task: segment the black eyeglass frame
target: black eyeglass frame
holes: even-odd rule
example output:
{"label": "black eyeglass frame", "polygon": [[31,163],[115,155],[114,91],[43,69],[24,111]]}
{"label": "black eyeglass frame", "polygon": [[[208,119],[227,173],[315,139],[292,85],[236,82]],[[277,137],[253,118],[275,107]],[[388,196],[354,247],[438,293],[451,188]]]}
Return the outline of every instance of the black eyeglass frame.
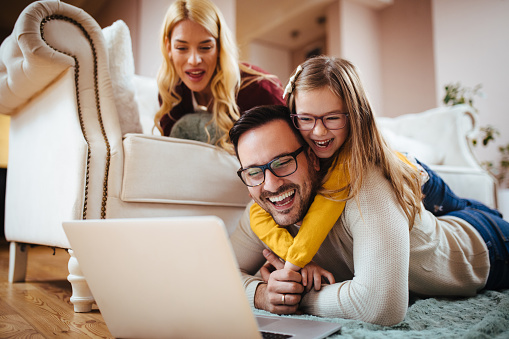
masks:
{"label": "black eyeglass frame", "polygon": [[[306,146],[302,146],[295,151],[291,153],[282,155],[275,158],[266,164],[259,166],[251,166],[244,168],[240,168],[237,172],[237,174],[241,180],[246,186],[251,187],[255,187],[260,185],[265,182],[265,171],[268,169],[271,173],[277,177],[285,177],[290,175],[296,172],[298,168],[298,164],[297,157],[302,151],[306,149]],[[271,167],[272,163],[273,163],[283,157],[288,157],[286,156],[291,156],[294,160],[296,165],[295,170],[290,173],[283,175],[277,175]],[[263,180],[258,184],[254,185],[250,185],[245,182],[242,176],[242,172],[246,170],[253,168],[261,168],[263,175]]]}
{"label": "black eyeglass frame", "polygon": [[[312,115],[302,114],[290,114],[290,116],[295,127],[300,130],[304,131],[308,131],[314,129],[316,125],[317,120],[321,120],[323,126],[329,130],[338,130],[342,129],[346,126],[347,122],[341,127],[339,128],[330,128],[326,126],[326,124],[323,119],[329,116],[334,115],[344,115],[348,120],[349,116],[349,112],[345,112],[343,113],[332,113],[324,115],[320,117],[316,117]],[[297,118],[300,116],[309,117],[307,118],[313,119],[314,122],[312,127],[308,129],[304,129],[299,127],[297,122],[295,118]]]}

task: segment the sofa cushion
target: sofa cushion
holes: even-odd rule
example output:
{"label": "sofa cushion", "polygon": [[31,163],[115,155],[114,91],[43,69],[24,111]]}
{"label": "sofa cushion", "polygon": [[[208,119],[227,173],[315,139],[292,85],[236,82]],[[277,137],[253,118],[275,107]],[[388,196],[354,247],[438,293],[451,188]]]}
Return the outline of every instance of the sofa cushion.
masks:
{"label": "sofa cushion", "polygon": [[129,28],[122,20],[118,20],[110,26],[103,29],[103,34],[105,38],[108,52],[109,69],[113,90],[122,135],[129,133],[142,133],[142,128],[139,117],[138,106],[135,97],[134,70],[134,62]]}
{"label": "sofa cushion", "polygon": [[236,173],[240,166],[236,158],[218,147],[196,141],[166,137],[134,134],[126,134],[124,141],[124,150],[125,162],[121,196],[122,200],[128,202],[149,202],[175,204],[186,204],[245,207],[250,200],[247,189],[238,177]]}
{"label": "sofa cushion", "polygon": [[397,134],[390,130],[381,128],[381,132],[385,139],[394,150],[404,153],[408,153],[412,155],[418,159],[418,160],[430,165],[433,164],[437,165],[443,163],[443,153],[437,152],[429,145],[416,139]]}
{"label": "sofa cushion", "polygon": [[430,169],[437,173],[450,187],[454,193],[460,197],[465,198],[474,199],[483,203],[492,208],[497,208],[496,195],[496,184],[494,178],[486,171],[480,168],[476,168],[461,166],[429,165]]}

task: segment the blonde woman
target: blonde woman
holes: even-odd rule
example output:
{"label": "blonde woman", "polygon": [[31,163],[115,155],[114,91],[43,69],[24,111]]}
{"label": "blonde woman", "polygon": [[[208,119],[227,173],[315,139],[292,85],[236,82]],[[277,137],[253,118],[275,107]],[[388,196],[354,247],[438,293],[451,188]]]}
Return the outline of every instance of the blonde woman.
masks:
{"label": "blonde woman", "polygon": [[207,136],[207,140],[231,151],[227,138],[228,131],[244,110],[260,105],[269,104],[285,104],[282,97],[283,91],[280,81],[275,77],[254,66],[238,62],[238,51],[231,32],[218,8],[210,0],[177,0],[169,8],[165,16],[160,43],[162,53],[164,58],[157,77],[161,106],[155,117],[155,124],[162,135],[171,136],[176,123],[185,116],[191,113],[204,112],[198,120],[209,119],[204,127],[214,127],[199,131]]}

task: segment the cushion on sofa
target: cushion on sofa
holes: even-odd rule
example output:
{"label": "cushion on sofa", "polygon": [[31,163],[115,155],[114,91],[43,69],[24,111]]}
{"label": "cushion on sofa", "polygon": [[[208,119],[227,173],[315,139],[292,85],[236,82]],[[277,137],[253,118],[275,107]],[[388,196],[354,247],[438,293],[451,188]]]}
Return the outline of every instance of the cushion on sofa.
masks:
{"label": "cushion on sofa", "polygon": [[381,128],[382,133],[385,139],[394,150],[404,153],[408,153],[416,157],[418,160],[430,165],[432,164],[437,165],[443,163],[443,153],[437,152],[429,145],[416,139],[397,134],[390,130]]}
{"label": "cushion on sofa", "polygon": [[121,198],[124,202],[149,202],[175,204],[185,204],[245,207],[250,200],[247,189],[235,173],[241,166],[236,158],[218,147],[197,141],[165,137],[134,134],[126,134],[124,141],[124,152],[125,158]]}
{"label": "cushion on sofa", "polygon": [[134,70],[134,62],[129,28],[122,20],[118,20],[110,26],[103,29],[102,31],[106,41],[106,45],[108,52],[108,58],[110,75],[122,135],[129,133],[142,133],[142,128],[139,116],[138,106],[135,97]]}

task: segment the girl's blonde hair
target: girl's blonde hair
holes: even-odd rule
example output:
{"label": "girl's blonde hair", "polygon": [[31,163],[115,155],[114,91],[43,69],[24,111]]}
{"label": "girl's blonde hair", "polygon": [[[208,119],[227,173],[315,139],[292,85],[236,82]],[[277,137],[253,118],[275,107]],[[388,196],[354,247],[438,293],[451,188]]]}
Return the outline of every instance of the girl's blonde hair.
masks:
{"label": "girl's blonde hair", "polygon": [[370,105],[355,66],[347,60],[324,56],[320,56],[306,60],[287,87],[288,96],[287,104],[292,114],[296,114],[295,95],[300,92],[305,92],[323,88],[328,88],[343,101],[349,116],[350,129],[348,138],[342,146],[335,154],[332,160],[331,166],[337,166],[340,152],[342,159],[346,159],[345,168],[350,175],[349,192],[348,199],[356,197],[361,188],[366,169],[373,165],[381,169],[384,175],[390,183],[398,201],[409,221],[409,228],[411,229],[420,210],[420,205],[422,197],[419,174],[409,166],[403,163],[385,141],[377,127],[372,109]]}
{"label": "girl's blonde hair", "polygon": [[[242,71],[254,76],[247,79],[250,83],[242,84],[242,88],[256,80],[256,77],[264,77],[265,75],[239,63],[237,46],[222,14],[218,8],[209,0],[177,0],[167,9],[160,38],[160,44],[163,60],[157,76],[157,81],[162,103],[154,119],[155,125],[163,135],[160,119],[166,114],[183,99],[176,91],[176,87],[181,81],[169,56],[166,47],[166,38],[171,39],[171,35],[174,28],[180,21],[188,19],[203,26],[216,40],[219,49],[217,66],[210,83],[213,96],[212,118],[210,123],[215,124],[222,133],[216,145],[232,152],[232,147],[228,140],[228,132],[240,115],[236,102],[237,93],[241,87],[241,79],[240,72]],[[208,134],[206,127],[204,131]]]}

